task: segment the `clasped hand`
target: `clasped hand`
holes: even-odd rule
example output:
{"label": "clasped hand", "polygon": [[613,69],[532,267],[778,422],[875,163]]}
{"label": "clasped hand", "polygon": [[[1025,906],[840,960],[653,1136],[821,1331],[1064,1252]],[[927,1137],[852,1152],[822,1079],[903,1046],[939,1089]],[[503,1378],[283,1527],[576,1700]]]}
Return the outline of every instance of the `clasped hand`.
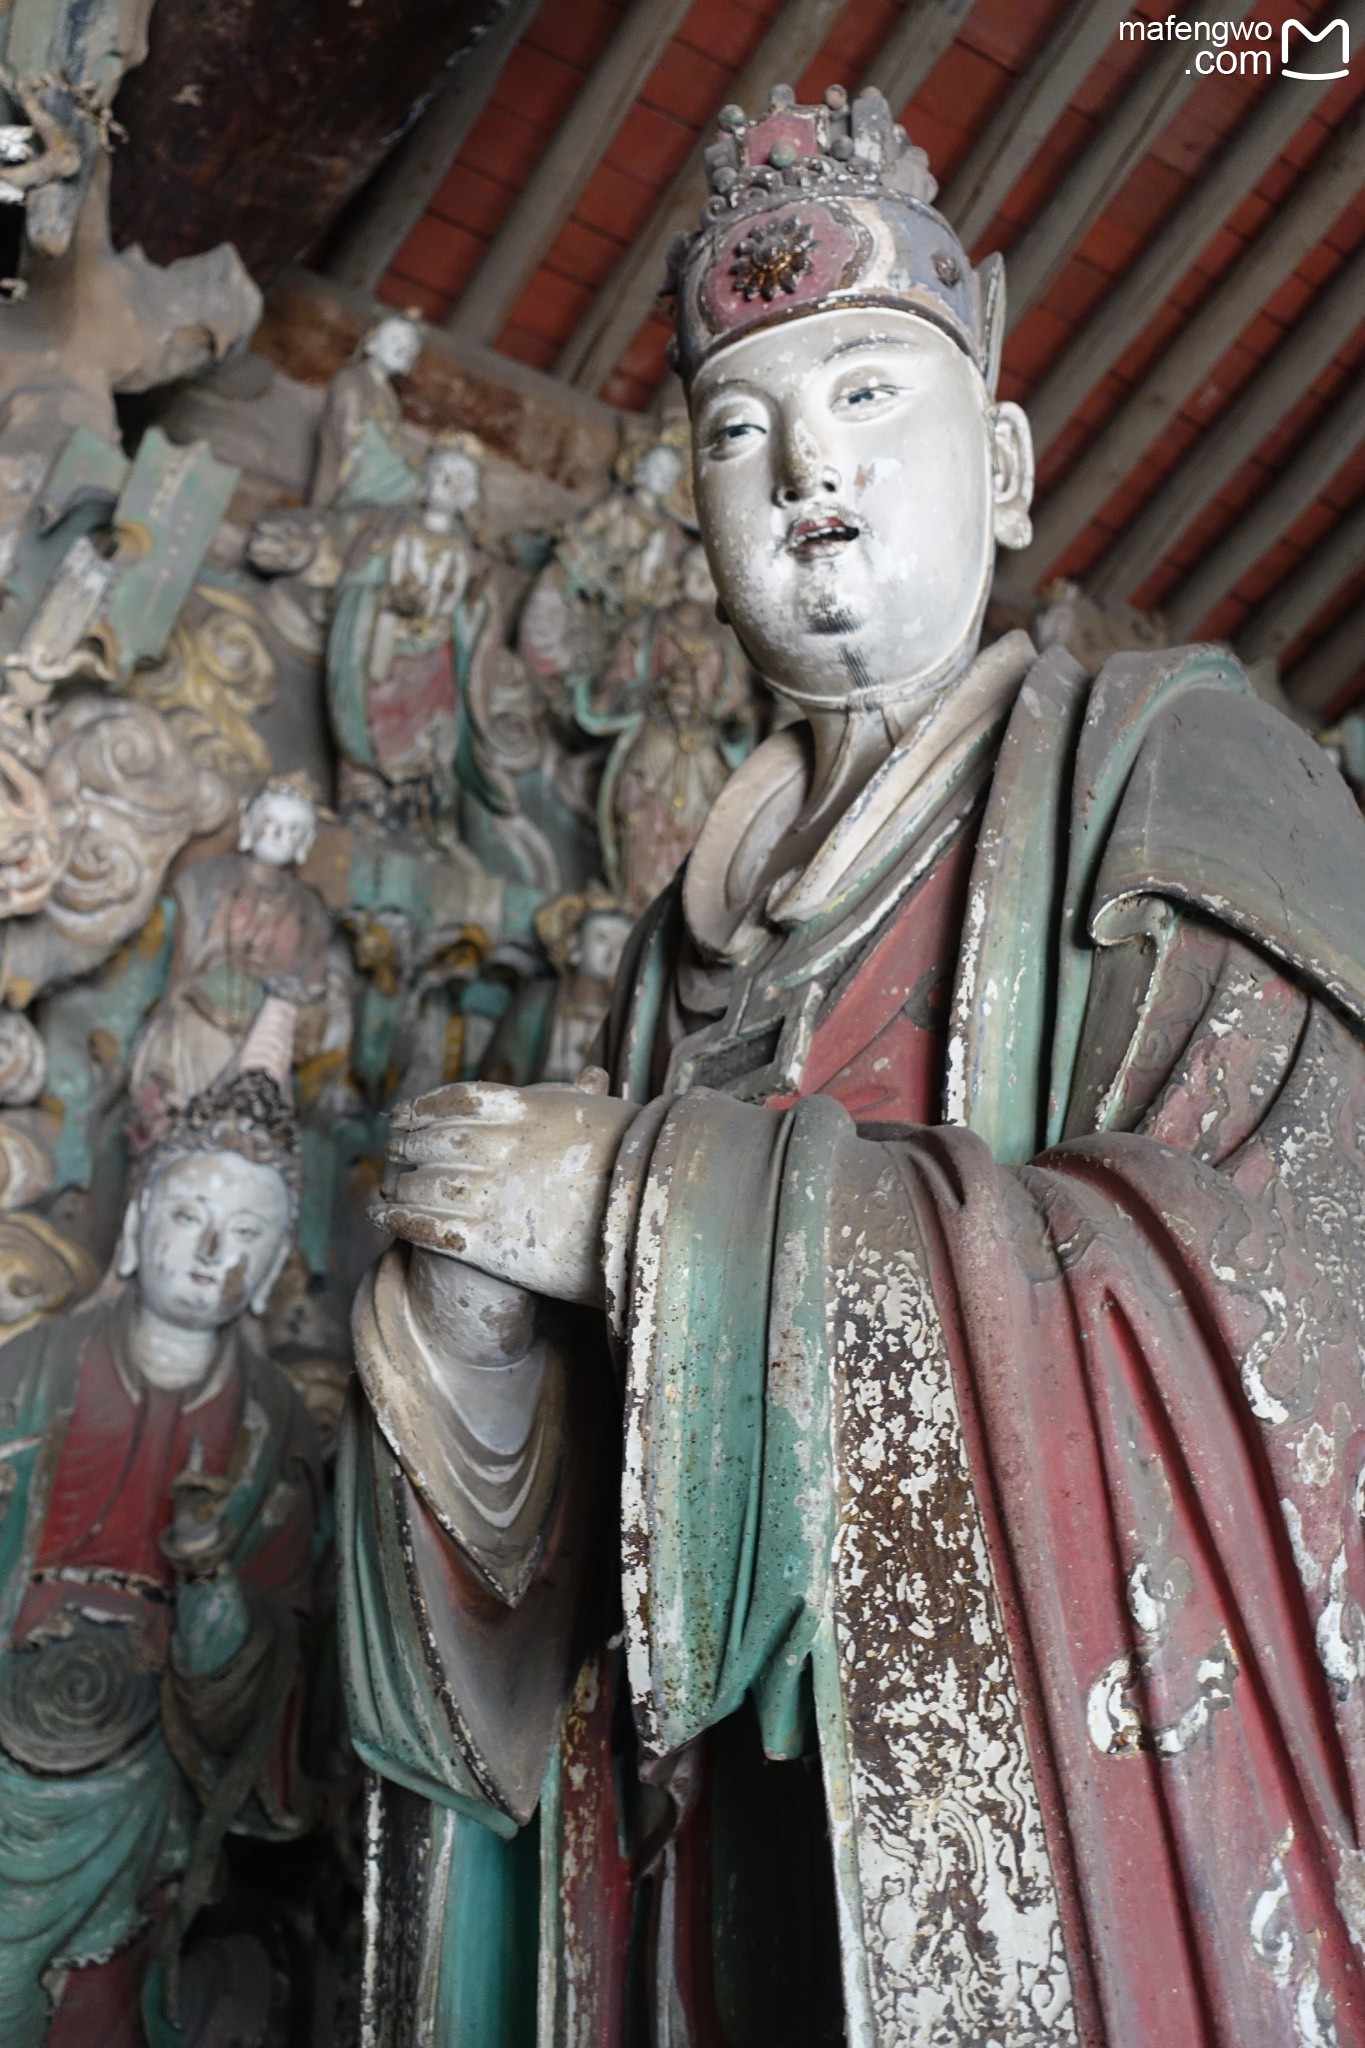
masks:
{"label": "clasped hand", "polygon": [[612,1169],[635,1107],[602,1093],[606,1077],[591,1069],[575,1085],[541,1084],[522,1089],[490,1083],[457,1084],[397,1106],[392,1114],[386,1174],[372,1215],[376,1224],[411,1243],[531,1293],[568,1302],[599,1305],[603,1298],[600,1239]]}

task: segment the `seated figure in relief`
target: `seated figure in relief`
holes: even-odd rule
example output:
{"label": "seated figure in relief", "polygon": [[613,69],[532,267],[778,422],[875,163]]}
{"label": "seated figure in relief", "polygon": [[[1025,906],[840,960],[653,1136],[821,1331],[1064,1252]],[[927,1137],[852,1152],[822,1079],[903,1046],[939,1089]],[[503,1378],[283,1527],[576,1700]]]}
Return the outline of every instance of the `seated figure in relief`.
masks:
{"label": "seated figure in relief", "polygon": [[1025,416],[996,397],[1005,290],[999,258],[974,268],[878,93],[810,106],[781,89],[760,119],[725,110],[702,227],[676,249],[677,361],[690,403],[699,525],[722,602],[749,657],[796,720],[764,741],[722,789],[684,870],[637,925],[618,983],[606,1065],[574,1086],[447,1088],[396,1112],[378,1222],[395,1233],[355,1311],[361,1381],[340,1459],[344,1661],[355,1743],[384,1781],[372,1807],[376,2040],[472,2048],[685,2041],[693,2048],[1365,2043],[1365,1394],[1365,824],[1324,752],[1256,695],[1222,647],[1119,653],[1092,679],[1066,651],[980,635],[998,547],[1027,545],[1033,468]]}
{"label": "seated figure in relief", "polygon": [[263,1949],[244,1935],[182,1945],[196,1913],[212,1896],[228,1829],[287,1841],[308,1823],[311,1793],[294,1756],[300,1679],[299,1626],[308,1614],[321,1481],[311,1423],[286,1378],[252,1345],[242,1319],[260,1315],[289,1250],[300,1182],[298,1130],[286,1099],[287,1061],[267,1071],[248,1042],[241,1069],[178,1112],[135,1172],[112,1274],[89,1304],[14,1333],[0,1352],[0,1555],[6,1627],[0,1657],[0,2038],[11,2048],[192,2048],[196,2042],[259,2043],[269,2013],[270,1963]]}

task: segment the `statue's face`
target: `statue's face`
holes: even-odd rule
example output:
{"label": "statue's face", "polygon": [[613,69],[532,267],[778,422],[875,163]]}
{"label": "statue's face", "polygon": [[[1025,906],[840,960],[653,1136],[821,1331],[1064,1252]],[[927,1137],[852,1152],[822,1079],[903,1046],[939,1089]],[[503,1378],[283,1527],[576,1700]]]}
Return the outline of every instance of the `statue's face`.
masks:
{"label": "statue's face", "polygon": [[634,483],[636,488],[658,498],[666,497],[680,481],[684,471],[684,457],[680,450],[670,444],[660,444],[647,450],[640,459],[634,472]]}
{"label": "statue's face", "polygon": [[443,513],[463,513],[471,509],[477,501],[480,480],[478,467],[468,455],[457,449],[438,449],[429,456],[424,473],[425,500],[431,510]]}
{"label": "statue's face", "polygon": [[264,515],[253,527],[247,542],[247,560],[263,575],[295,575],[309,567],[317,551],[318,535],[309,522],[290,513]]}
{"label": "statue's face", "polygon": [[629,919],[617,912],[588,913],[584,920],[574,951],[574,964],[585,977],[609,984],[614,981],[632,927]]}
{"label": "statue's face", "polygon": [[143,1302],[162,1320],[188,1330],[210,1330],[231,1323],[249,1307],[260,1314],[287,1253],[291,1227],[290,1195],[278,1171],[230,1152],[192,1155],[173,1161],[153,1177],[130,1218],[135,1237],[135,1262],[121,1261],[121,1270],[135,1269]]}
{"label": "statue's face", "polygon": [[908,311],[843,307],[803,316],[732,342],[702,367],[691,394],[695,486],[702,534],[722,603],[752,658],[771,682],[833,707],[860,690],[912,696],[949,673],[975,647],[998,540],[1024,545],[1032,470],[1026,422],[1016,406],[993,406],[977,368],[946,334]]}
{"label": "statue's face", "polygon": [[302,794],[281,790],[267,790],[253,800],[244,814],[239,835],[239,848],[271,866],[284,867],[306,860],[316,834],[316,818],[313,808]]}
{"label": "statue's face", "polygon": [[421,351],[421,335],[417,327],[407,319],[397,317],[381,321],[366,341],[365,352],[389,375],[405,375],[412,369]]}

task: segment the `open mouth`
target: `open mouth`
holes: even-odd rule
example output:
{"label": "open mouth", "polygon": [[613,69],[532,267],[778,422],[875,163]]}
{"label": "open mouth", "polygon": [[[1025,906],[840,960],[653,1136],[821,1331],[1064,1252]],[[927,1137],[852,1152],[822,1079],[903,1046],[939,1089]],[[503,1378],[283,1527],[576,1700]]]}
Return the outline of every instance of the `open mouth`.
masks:
{"label": "open mouth", "polygon": [[785,544],[787,551],[802,561],[811,561],[831,556],[859,537],[861,527],[844,515],[836,511],[797,520],[789,530]]}

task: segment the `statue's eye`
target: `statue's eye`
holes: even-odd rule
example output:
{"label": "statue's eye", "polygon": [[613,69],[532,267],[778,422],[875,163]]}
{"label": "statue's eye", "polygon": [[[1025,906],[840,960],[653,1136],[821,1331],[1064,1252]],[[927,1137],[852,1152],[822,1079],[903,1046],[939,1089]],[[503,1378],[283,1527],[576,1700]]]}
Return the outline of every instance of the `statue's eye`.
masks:
{"label": "statue's eye", "polygon": [[196,1224],[198,1220],[196,1213],[184,1207],[178,1207],[173,1212],[173,1219],[179,1226],[190,1227]]}
{"label": "statue's eye", "polygon": [[714,457],[723,458],[728,454],[738,452],[739,447],[750,437],[763,435],[764,429],[762,424],[755,420],[739,418],[722,421],[712,432],[707,443],[707,452]]}
{"label": "statue's eye", "polygon": [[888,382],[877,381],[856,386],[839,394],[836,404],[842,408],[850,410],[870,410],[899,395],[900,387]]}

